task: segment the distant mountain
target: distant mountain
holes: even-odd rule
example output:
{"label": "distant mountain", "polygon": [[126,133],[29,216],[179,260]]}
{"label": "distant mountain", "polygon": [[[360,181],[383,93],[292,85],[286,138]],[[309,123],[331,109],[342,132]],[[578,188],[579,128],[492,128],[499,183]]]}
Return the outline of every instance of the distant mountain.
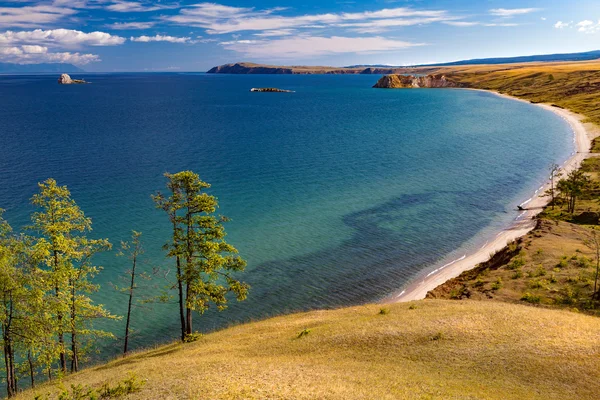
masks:
{"label": "distant mountain", "polygon": [[420,69],[433,67],[489,64],[487,65],[536,62],[582,61],[600,59],[600,50],[589,52],[511,57],[475,59],[437,64],[428,64],[400,67],[379,64],[371,65],[357,65],[342,67],[318,66],[278,66],[248,63],[239,63],[227,64],[215,67],[208,71],[208,73],[225,74],[393,74],[416,73],[415,69]]}
{"label": "distant mountain", "polygon": [[52,63],[30,64],[2,63],[0,63],[0,74],[5,74],[12,73],[17,74],[40,73],[76,73],[85,72],[84,70],[71,64],[61,63]]}
{"label": "distant mountain", "polygon": [[419,67],[424,66],[450,66],[465,65],[488,64],[506,64],[515,63],[538,62],[549,62],[572,61],[582,61],[600,59],[600,50],[580,53],[553,54],[547,55],[540,55],[511,57],[495,58],[475,59],[467,60],[438,64],[419,65]]}

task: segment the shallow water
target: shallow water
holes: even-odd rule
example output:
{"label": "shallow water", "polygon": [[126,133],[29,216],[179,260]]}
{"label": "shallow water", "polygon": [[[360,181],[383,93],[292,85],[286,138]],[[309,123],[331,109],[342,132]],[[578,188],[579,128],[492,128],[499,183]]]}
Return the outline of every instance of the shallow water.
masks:
{"label": "shallow water", "polygon": [[[534,106],[475,91],[453,90],[372,90],[378,76],[264,76],[184,74],[110,74],[84,76],[92,85],[57,86],[55,76],[25,77],[0,76],[0,207],[7,209],[6,218],[15,226],[25,225],[32,208],[27,204],[39,181],[52,177],[70,188],[75,199],[94,223],[93,237],[108,237],[116,247],[134,229],[143,232],[147,266],[170,267],[160,246],[169,238],[169,223],[163,214],[155,209],[149,195],[164,187],[163,173],[191,169],[213,185],[211,192],[220,198],[220,212],[233,220],[227,226],[229,240],[249,262],[243,278],[253,286],[248,300],[222,313],[209,312],[195,323],[200,330],[211,330],[232,323],[295,310],[339,306],[377,300],[398,289],[425,268],[447,259],[453,251],[481,245],[486,236],[509,224],[517,215],[512,210],[543,183],[549,163],[566,160],[573,149],[571,129],[560,117]],[[178,336],[176,305],[155,305],[152,310],[139,308],[133,315],[134,347],[146,346]],[[105,269],[98,280],[104,289],[95,297],[114,313],[123,315],[126,301],[110,288],[128,266],[111,252],[98,259]],[[249,88],[266,86],[290,89],[297,93],[250,93]],[[105,326],[120,335],[123,321]],[[105,345],[104,356],[117,350],[114,344]]]}

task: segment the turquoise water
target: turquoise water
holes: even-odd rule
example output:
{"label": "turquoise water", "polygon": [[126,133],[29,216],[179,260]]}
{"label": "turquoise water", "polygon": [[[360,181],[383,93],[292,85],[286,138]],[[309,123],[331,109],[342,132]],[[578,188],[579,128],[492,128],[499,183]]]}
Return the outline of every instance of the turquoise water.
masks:
{"label": "turquoise water", "polygon": [[[372,90],[377,76],[238,76],[191,74],[111,74],[84,76],[92,85],[59,86],[54,77],[0,77],[0,207],[7,209],[6,218],[15,226],[25,225],[32,208],[27,204],[39,181],[51,177],[68,186],[79,205],[94,222],[93,237],[107,237],[116,245],[134,230],[143,231],[147,267],[171,267],[160,246],[169,239],[169,223],[163,214],[155,209],[149,195],[164,187],[163,173],[191,169],[213,185],[211,192],[220,199],[220,213],[229,216],[228,239],[249,262],[243,278],[253,286],[248,300],[222,313],[210,312],[195,322],[198,329],[207,331],[233,323],[298,310],[333,307],[377,300],[403,287],[422,270],[443,261],[459,248],[464,252],[481,244],[494,230],[508,226],[517,214],[513,209],[543,183],[549,163],[566,160],[573,149],[571,129],[560,117],[534,106],[481,92],[457,90]],[[158,305],[134,311],[135,347],[146,346],[178,336],[176,305]],[[127,264],[112,253],[98,259],[105,268],[98,280],[104,289],[95,297],[117,315],[125,313],[125,300],[110,288],[109,282],[117,283]],[[297,91],[291,94],[249,93],[251,87],[273,86]],[[123,321],[105,326],[121,335]],[[106,344],[103,355],[117,350],[115,344]]]}

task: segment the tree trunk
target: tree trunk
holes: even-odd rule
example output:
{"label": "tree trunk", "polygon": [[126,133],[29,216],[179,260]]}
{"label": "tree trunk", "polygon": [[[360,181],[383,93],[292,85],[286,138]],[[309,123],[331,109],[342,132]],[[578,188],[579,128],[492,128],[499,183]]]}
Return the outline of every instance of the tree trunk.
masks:
{"label": "tree trunk", "polygon": [[[192,309],[186,306],[186,334],[190,336],[193,332],[192,317]],[[189,286],[189,282],[186,288],[186,298],[189,298],[190,284]]]}
{"label": "tree trunk", "polygon": [[123,355],[126,355],[128,350],[128,343],[130,327],[130,321],[132,305],[133,294],[134,286],[135,275],[136,263],[136,256],[133,257],[133,262],[131,274],[131,279],[129,295],[128,309],[127,313],[126,326],[124,344],[124,348]]}
{"label": "tree trunk", "polygon": [[35,388],[35,371],[31,353],[31,350],[29,350],[27,355],[29,368],[31,383],[31,387],[34,388]]}
{"label": "tree trunk", "polygon": [[[60,356],[59,354],[60,362],[60,367],[63,373],[66,373],[67,367],[64,340],[63,329],[62,325],[63,315],[60,309],[57,311],[58,331],[58,338],[60,350]],[[58,284],[59,283],[55,283],[55,295],[58,301],[59,306],[60,308],[60,290]],[[58,269],[58,251],[54,249],[54,268],[56,272]]]}
{"label": "tree trunk", "polygon": [[72,290],[71,297],[72,295],[71,304],[71,349],[72,353],[71,366],[71,373],[78,371],[78,350],[76,332],[76,313],[75,294],[76,296],[75,289],[75,284],[73,281],[72,286]]}
{"label": "tree trunk", "polygon": [[4,354],[6,377],[6,385],[7,395],[9,398],[14,396],[16,393],[13,372],[11,357],[12,351],[10,345],[10,338],[7,332],[6,325],[3,325]]}
{"label": "tree trunk", "polygon": [[184,313],[184,304],[183,285],[183,281],[182,283],[183,278],[181,268],[180,256],[177,256],[177,277],[178,283],[179,305],[180,316],[181,328],[181,340],[184,341],[186,333],[186,321]]}

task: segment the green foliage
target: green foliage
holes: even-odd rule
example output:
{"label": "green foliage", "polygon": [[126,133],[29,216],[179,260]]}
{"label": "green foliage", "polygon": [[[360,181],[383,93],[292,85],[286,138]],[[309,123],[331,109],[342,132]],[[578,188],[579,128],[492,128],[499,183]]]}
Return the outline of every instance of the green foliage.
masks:
{"label": "green foliage", "polygon": [[523,256],[521,255],[517,255],[519,256],[514,257],[511,261],[507,266],[506,268],[510,270],[515,270],[525,265],[525,261]]}
{"label": "green foliage", "polygon": [[390,313],[390,309],[386,307],[384,307],[380,309],[379,314],[382,315],[386,315]]}
{"label": "green foliage", "polygon": [[539,265],[535,271],[533,276],[536,277],[541,277],[546,275],[547,273],[547,272],[543,265]]}
{"label": "green foliage", "polygon": [[417,306],[415,304],[412,304],[409,306],[409,310],[413,310],[417,309]]}
{"label": "green foliage", "polygon": [[522,301],[525,301],[529,303],[536,304],[541,302],[541,300],[540,296],[534,295],[528,292],[525,292],[521,298]]}
{"label": "green foliage", "polygon": [[184,339],[184,343],[190,343],[195,342],[199,340],[203,337],[202,333],[197,332],[193,332],[195,333],[187,334],[186,335]]}
{"label": "green foliage", "polygon": [[[225,241],[226,234],[223,224],[229,220],[225,217],[215,215],[218,203],[216,198],[204,192],[211,185],[200,180],[199,176],[191,171],[185,171],[174,174],[165,174],[171,196],[167,197],[160,193],[153,196],[156,206],[167,213],[173,226],[173,238],[165,247],[168,251],[168,256],[177,259],[177,283],[180,299],[180,309],[186,308],[185,321],[182,315],[183,340],[186,334],[192,333],[192,310],[202,314],[213,304],[221,311],[227,307],[227,293],[233,293],[239,301],[245,300],[249,289],[248,285],[234,278],[233,273],[245,271],[246,262],[237,255],[237,249]],[[183,299],[183,287],[185,287],[185,299]]]}
{"label": "green foliage", "polygon": [[518,270],[517,268],[511,277],[511,279],[516,280],[514,279],[519,279],[523,277],[523,273],[521,269],[519,268]]}
{"label": "green foliage", "polygon": [[491,289],[495,291],[501,289],[502,287],[502,282],[501,278],[499,278],[492,284]]}

